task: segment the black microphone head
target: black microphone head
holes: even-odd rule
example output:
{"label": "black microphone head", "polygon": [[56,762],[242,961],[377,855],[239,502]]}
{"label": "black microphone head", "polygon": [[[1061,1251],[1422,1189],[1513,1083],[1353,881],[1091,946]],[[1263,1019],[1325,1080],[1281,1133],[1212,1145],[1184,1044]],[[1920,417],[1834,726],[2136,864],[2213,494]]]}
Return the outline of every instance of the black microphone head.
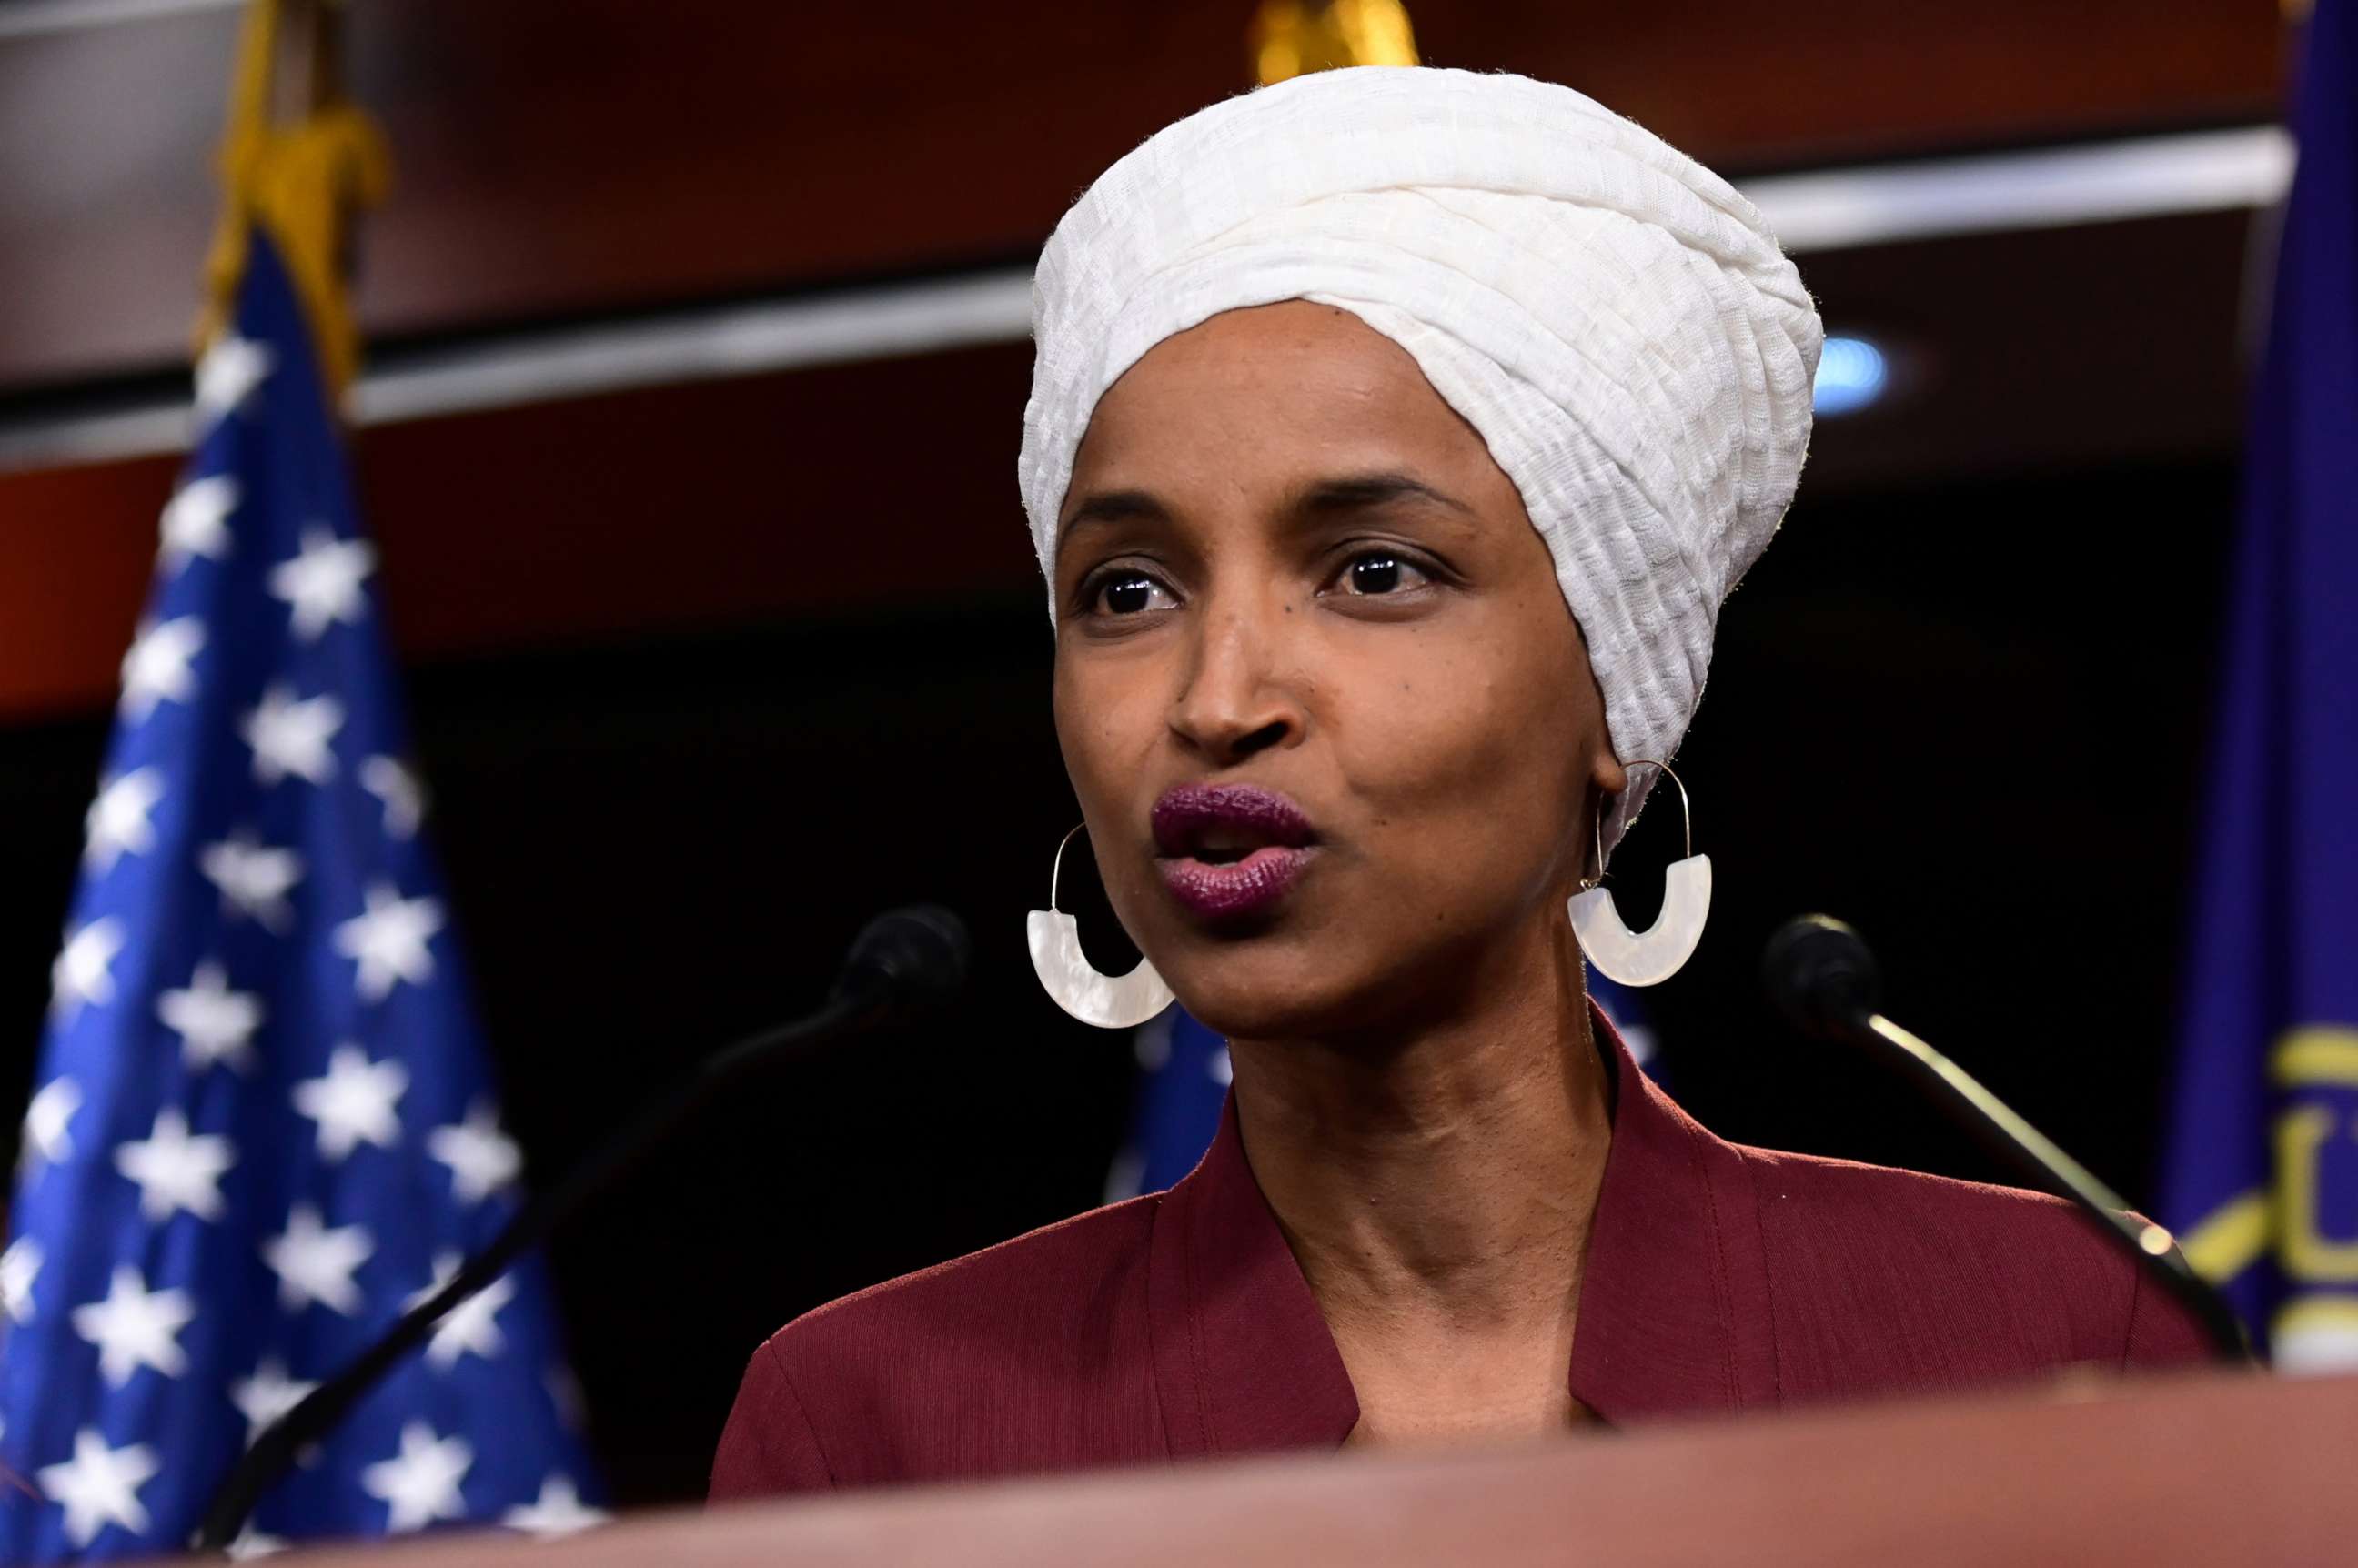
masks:
{"label": "black microphone head", "polygon": [[1796,1027],[1807,1033],[1825,1038],[1849,1037],[1879,1005],[1879,973],[1871,951],[1852,927],[1825,914],[1808,914],[1790,921],[1773,935],[1763,954],[1762,979],[1771,1000]]}
{"label": "black microphone head", "polygon": [[946,1001],[962,988],[968,969],[970,941],[965,924],[957,914],[938,905],[918,904],[890,911],[871,921],[854,940],[835,990],[838,996],[867,991],[896,1011],[915,1010]]}

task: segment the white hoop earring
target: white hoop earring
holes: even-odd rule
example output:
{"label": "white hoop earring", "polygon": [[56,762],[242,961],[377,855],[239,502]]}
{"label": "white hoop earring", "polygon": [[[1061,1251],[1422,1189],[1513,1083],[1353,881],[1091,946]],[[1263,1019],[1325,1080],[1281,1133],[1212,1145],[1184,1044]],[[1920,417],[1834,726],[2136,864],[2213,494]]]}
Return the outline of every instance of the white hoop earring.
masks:
{"label": "white hoop earring", "polygon": [[1610,979],[1632,987],[1656,986],[1676,973],[1693,953],[1706,922],[1714,886],[1709,857],[1693,853],[1691,806],[1682,784],[1665,763],[1641,759],[1629,766],[1652,765],[1679,787],[1687,854],[1666,869],[1662,907],[1654,924],[1644,933],[1632,933],[1618,914],[1612,892],[1601,886],[1605,861],[1601,835],[1602,804],[1595,818],[1598,877],[1583,881],[1583,890],[1568,900],[1568,911],[1579,945],[1589,962]]}
{"label": "white hoop earring", "polygon": [[1076,917],[1055,908],[1063,850],[1086,825],[1073,828],[1059,844],[1053,866],[1050,909],[1028,913],[1027,939],[1036,976],[1051,999],[1069,1015],[1100,1029],[1133,1028],[1163,1011],[1175,998],[1145,957],[1126,975],[1112,978],[1096,970],[1081,949]]}

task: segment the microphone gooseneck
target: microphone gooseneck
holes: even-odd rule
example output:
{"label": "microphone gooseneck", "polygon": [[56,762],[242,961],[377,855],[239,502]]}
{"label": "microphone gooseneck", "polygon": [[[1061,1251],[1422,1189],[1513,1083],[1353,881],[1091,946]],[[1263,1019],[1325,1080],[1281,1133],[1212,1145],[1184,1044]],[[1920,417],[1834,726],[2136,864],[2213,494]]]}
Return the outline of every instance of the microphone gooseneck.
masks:
{"label": "microphone gooseneck", "polygon": [[1856,1044],[1894,1064],[1956,1122],[2034,1185],[2068,1200],[2199,1322],[2222,1362],[2249,1362],[2253,1354],[2240,1322],[2216,1290],[2193,1271],[2166,1228],[2132,1215],[2125,1201],[1960,1066],[1879,1012],[1879,972],[1872,953],[1851,926],[1821,914],[1796,918],[1777,932],[1763,953],[1763,981],[1772,1001],[1803,1033]]}
{"label": "microphone gooseneck", "polygon": [[192,1545],[200,1552],[225,1552],[267,1487],[336,1425],[353,1405],[460,1303],[501,1277],[520,1257],[592,1197],[636,1167],[723,1089],[758,1067],[851,1033],[903,1021],[950,1000],[964,984],[971,948],[966,928],[957,914],[936,905],[914,905],[879,915],[857,935],[827,1003],[805,1018],[755,1033],[725,1047],[546,1190],[525,1202],[489,1245],[467,1260],[441,1289],[404,1314],[367,1349],[265,1428],[221,1484]]}

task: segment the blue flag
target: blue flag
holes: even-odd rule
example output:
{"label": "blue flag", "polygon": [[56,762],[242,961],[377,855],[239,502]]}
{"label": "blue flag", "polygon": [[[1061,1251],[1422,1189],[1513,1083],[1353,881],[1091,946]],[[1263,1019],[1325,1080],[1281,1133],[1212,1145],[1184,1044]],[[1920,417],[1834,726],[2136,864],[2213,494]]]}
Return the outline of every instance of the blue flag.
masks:
{"label": "blue flag", "polygon": [[[503,1131],[409,762],[372,569],[303,310],[276,251],[257,231],[228,329],[199,365],[194,455],[166,513],[147,616],[125,661],[120,706],[61,951],[0,1273],[0,1546],[16,1563],[153,1554],[185,1546],[217,1485],[263,1425],[348,1362],[514,1212],[519,1156]],[[566,1374],[538,1263],[522,1266],[459,1310],[261,1503],[246,1541],[408,1531],[447,1520],[498,1521],[550,1531],[587,1521],[585,1457],[562,1412]]]}
{"label": "blue flag", "polygon": [[[1231,1075],[1227,1042],[1175,1004],[1135,1032],[1133,1047],[1140,1071],[1130,1130],[1109,1169],[1104,1196],[1108,1203],[1169,1188],[1192,1170],[1215,1138]],[[1635,991],[1589,970],[1588,991],[1617,1028],[1639,1063],[1658,1082],[1661,1076],[1653,1036]]]}
{"label": "blue flag", "polygon": [[2288,1370],[2358,1367],[2358,18],[2346,0],[2318,0],[2309,25],[2294,121],[2299,163],[2284,217],[2267,345],[2255,389],[2213,764],[2202,829],[2181,1056],[2162,1208],[2197,1269],[2223,1286],[2255,1335]]}

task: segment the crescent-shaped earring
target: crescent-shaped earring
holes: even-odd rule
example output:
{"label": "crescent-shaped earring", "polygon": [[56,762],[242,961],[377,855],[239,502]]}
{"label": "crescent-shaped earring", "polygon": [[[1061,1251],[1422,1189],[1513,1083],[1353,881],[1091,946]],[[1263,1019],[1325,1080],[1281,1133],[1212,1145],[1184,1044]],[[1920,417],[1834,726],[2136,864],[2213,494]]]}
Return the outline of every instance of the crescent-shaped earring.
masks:
{"label": "crescent-shaped earring", "polygon": [[1050,909],[1028,913],[1027,939],[1036,976],[1051,999],[1068,1014],[1097,1028],[1116,1029],[1134,1027],[1163,1012],[1174,1000],[1174,994],[1143,955],[1131,972],[1113,978],[1096,970],[1081,949],[1076,917],[1055,908],[1063,850],[1086,825],[1077,826],[1060,841],[1053,865]]}
{"label": "crescent-shaped earring", "polygon": [[1644,933],[1632,933],[1618,914],[1612,892],[1601,886],[1605,861],[1601,835],[1602,806],[1595,820],[1596,878],[1583,881],[1583,890],[1568,900],[1568,911],[1579,945],[1591,965],[1612,980],[1633,988],[1658,985],[1677,972],[1693,953],[1707,920],[1713,887],[1710,860],[1693,851],[1691,806],[1682,784],[1665,763],[1642,759],[1628,765],[1652,765],[1679,786],[1687,855],[1666,869],[1663,902],[1656,922]]}

